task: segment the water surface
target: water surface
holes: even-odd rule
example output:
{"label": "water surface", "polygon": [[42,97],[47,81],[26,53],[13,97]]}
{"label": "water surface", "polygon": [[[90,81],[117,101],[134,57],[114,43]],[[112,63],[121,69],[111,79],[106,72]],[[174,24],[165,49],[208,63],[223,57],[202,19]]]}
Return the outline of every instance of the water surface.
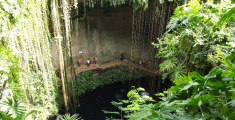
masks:
{"label": "water surface", "polygon": [[109,117],[113,116],[113,118],[120,119],[120,117],[119,115],[111,114],[106,114],[100,110],[115,111],[121,112],[120,111],[118,108],[111,104],[112,101],[115,101],[127,99],[127,92],[129,91],[129,87],[128,83],[116,82],[118,83],[114,83],[107,86],[101,87],[96,88],[95,90],[87,93],[83,96],[80,99],[80,106],[78,112],[80,115],[85,120],[105,120],[106,116],[107,117],[111,118]]}

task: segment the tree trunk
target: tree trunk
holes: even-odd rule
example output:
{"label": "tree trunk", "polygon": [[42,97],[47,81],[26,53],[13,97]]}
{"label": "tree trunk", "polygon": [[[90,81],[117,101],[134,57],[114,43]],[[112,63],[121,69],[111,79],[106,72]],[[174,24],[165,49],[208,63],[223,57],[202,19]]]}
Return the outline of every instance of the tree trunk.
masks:
{"label": "tree trunk", "polygon": [[64,66],[63,62],[64,64],[63,60],[64,62],[63,57],[62,50],[61,41],[56,41],[56,45],[58,60],[60,68],[60,75],[62,84],[62,88],[64,100],[65,107],[66,109],[66,113],[68,113],[67,102],[67,97],[66,93],[67,93],[65,89],[64,78],[64,73],[63,75],[64,71]]}
{"label": "tree trunk", "polygon": [[64,102],[66,110],[67,114],[68,113],[67,100],[67,96],[65,88],[64,79],[65,78],[64,73],[64,61],[63,57],[62,48],[61,42],[63,39],[60,34],[61,29],[60,26],[60,22],[59,18],[60,18],[58,15],[58,8],[57,10],[58,6],[56,0],[52,0],[51,9],[52,13],[52,17],[53,29],[56,42],[56,47],[58,62],[59,62],[60,74],[62,85],[62,87]]}

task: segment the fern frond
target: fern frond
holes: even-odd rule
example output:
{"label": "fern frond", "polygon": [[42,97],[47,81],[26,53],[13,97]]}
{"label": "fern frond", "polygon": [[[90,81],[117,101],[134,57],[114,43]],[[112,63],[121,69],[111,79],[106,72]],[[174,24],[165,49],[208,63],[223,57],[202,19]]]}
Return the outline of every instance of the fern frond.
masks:
{"label": "fern frond", "polygon": [[180,65],[179,65],[175,67],[173,67],[175,68],[170,71],[172,71],[170,75],[171,82],[172,81],[176,80],[179,76],[185,75],[187,73],[187,69],[184,69],[184,65],[183,67],[181,63]]}
{"label": "fern frond", "polygon": [[171,59],[163,60],[165,61],[158,66],[160,66],[160,70],[157,72],[162,72],[171,70],[172,68],[176,66],[177,62],[176,58],[169,58]]}
{"label": "fern frond", "polygon": [[69,112],[67,115],[66,113],[63,117],[63,118],[60,119],[65,120],[78,120],[82,117],[78,118],[79,115],[77,114],[73,114],[75,115],[70,116]]}
{"label": "fern frond", "polygon": [[189,74],[188,76],[184,75],[180,75],[177,77],[178,78],[174,80],[174,83],[177,85],[179,85],[184,84],[182,85],[189,83],[187,82],[192,81],[192,78]]}
{"label": "fern frond", "polygon": [[[174,82],[175,80],[184,75],[187,73],[187,69],[184,68],[186,67],[182,64],[177,64],[177,65],[168,70],[167,69],[167,73],[164,73],[162,78],[164,83],[164,81],[167,77],[171,78],[169,79]],[[167,63],[169,63],[168,61]],[[161,71],[161,68],[160,69]]]}
{"label": "fern frond", "polygon": [[178,27],[179,27],[179,26],[178,22],[181,20],[177,17],[173,17],[172,20],[170,20],[166,27],[168,30],[168,32]]}

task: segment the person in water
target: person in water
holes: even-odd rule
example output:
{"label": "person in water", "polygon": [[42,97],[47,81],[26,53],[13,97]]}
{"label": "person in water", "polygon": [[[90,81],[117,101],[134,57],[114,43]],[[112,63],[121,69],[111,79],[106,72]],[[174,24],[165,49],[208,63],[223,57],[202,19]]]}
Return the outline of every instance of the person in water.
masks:
{"label": "person in water", "polygon": [[96,55],[95,60],[95,64],[98,64],[98,57]]}
{"label": "person in water", "polygon": [[79,58],[79,67],[81,67],[81,58]]}
{"label": "person in water", "polygon": [[88,57],[87,62],[87,67],[89,67],[90,61]]}
{"label": "person in water", "polygon": [[123,54],[121,54],[120,58],[121,62],[122,62],[124,58],[123,59]]}

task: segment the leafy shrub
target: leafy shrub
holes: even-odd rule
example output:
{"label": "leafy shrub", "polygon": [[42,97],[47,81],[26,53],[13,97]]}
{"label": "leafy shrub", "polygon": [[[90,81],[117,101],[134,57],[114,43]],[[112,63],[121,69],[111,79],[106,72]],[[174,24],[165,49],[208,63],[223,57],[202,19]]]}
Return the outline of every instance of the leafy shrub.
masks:
{"label": "leafy shrub", "polygon": [[[142,101],[141,99],[135,99],[139,102],[135,102],[134,106],[138,106],[139,109],[132,110],[123,108],[121,107],[117,107],[128,114],[123,117],[129,118],[129,120],[150,119],[158,120],[171,119],[193,120],[197,120],[201,119],[204,120],[208,119],[221,120],[219,119],[233,120],[235,116],[235,70],[235,53],[227,57],[224,62],[226,69],[222,69],[218,67],[213,68],[207,75],[203,76],[196,72],[190,72],[187,77],[184,75],[180,76],[174,81],[175,85],[162,93],[155,94],[163,101],[154,104],[150,103],[139,103]],[[128,95],[136,96],[139,98],[139,95],[131,90]],[[122,100],[123,103],[126,100]]]}
{"label": "leafy shrub", "polygon": [[[188,72],[196,71],[203,75],[207,74],[212,67],[219,66],[221,63],[223,68],[224,64],[223,63],[224,58],[230,54],[234,51],[234,20],[228,18],[226,13],[232,13],[228,15],[230,15],[234,12],[233,5],[228,1],[223,1],[219,4],[213,4],[213,1],[209,1],[205,3],[199,0],[193,0],[188,3],[182,6],[178,6],[175,10],[173,15],[167,26],[167,31],[159,40],[157,44],[153,44],[159,49],[159,53],[155,57],[162,57],[166,60],[160,65],[160,71],[167,71],[163,76],[163,78],[169,77],[173,82],[179,75],[187,75]],[[220,22],[219,18],[224,15],[227,19],[226,22]],[[219,26],[216,24],[220,24],[225,23]]]}

